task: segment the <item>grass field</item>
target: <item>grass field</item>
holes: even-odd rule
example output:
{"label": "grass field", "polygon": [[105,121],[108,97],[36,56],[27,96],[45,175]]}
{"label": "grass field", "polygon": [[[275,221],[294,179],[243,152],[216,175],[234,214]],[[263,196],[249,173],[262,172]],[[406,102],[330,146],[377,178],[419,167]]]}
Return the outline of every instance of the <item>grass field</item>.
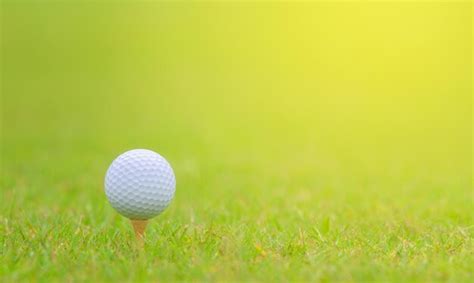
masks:
{"label": "grass field", "polygon": [[[374,2],[265,3],[171,2],[59,2],[2,1],[0,233],[0,281],[83,282],[120,281],[318,281],[471,282],[474,275],[474,214],[472,179],[472,3]],[[132,148],[150,148],[168,158],[177,177],[177,195],[169,208],[149,224],[144,250],[137,250],[129,221],[114,211],[104,196],[103,179],[108,166],[117,155]]]}

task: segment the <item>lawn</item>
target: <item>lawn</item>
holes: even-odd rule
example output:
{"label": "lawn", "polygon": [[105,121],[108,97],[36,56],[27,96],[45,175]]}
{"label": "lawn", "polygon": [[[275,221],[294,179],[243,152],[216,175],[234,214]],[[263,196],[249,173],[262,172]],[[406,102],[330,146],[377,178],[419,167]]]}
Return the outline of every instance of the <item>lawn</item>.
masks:
{"label": "lawn", "polygon": [[[1,73],[0,278],[1,282],[204,281],[310,281],[471,282],[474,275],[474,212],[472,178],[472,3],[335,2],[301,3],[267,2],[197,3],[102,1],[75,3],[6,0],[1,2]],[[114,211],[105,198],[103,182],[106,170],[116,155],[133,148],[150,148],[167,158],[175,172],[177,183],[176,196],[168,209],[149,223],[143,249],[138,248],[129,221]]]}

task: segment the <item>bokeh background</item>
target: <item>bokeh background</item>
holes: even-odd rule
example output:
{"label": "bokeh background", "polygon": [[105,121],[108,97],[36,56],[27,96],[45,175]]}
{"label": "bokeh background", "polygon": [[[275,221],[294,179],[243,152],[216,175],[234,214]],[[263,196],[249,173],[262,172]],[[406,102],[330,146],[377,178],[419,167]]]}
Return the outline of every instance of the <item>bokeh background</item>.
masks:
{"label": "bokeh background", "polygon": [[[473,227],[472,162],[472,2],[466,2],[232,2],[228,3],[210,2],[97,1],[85,2],[2,1],[1,100],[1,212],[5,246],[21,223],[74,223],[106,233],[112,229],[129,229],[107,203],[103,191],[103,178],[108,165],[120,153],[131,148],[150,148],[164,155],[175,168],[178,186],[175,202],[158,222],[162,224],[228,225],[225,235],[238,235],[242,225],[256,225],[273,232],[296,231],[325,223],[343,231],[354,229],[362,239],[365,232],[377,238],[393,223],[413,227],[415,235],[444,233],[454,227]],[[7,261],[4,273],[16,271],[19,278],[33,270],[26,262],[47,264],[47,259],[22,257],[11,247],[4,255],[17,256],[24,265]],[[242,232],[247,240],[236,241],[236,249],[242,248],[248,239],[264,246],[268,239],[259,234]],[[235,275],[241,273],[223,266],[215,268],[222,278],[246,279]],[[345,272],[328,269],[329,278],[348,279],[347,274],[357,274],[357,269]],[[301,279],[312,273],[301,267],[293,279]],[[453,260],[466,272],[469,263],[462,260],[463,255]],[[281,251],[268,244],[268,250]],[[163,226],[150,229],[158,233]],[[209,259],[209,267],[217,263]]]}

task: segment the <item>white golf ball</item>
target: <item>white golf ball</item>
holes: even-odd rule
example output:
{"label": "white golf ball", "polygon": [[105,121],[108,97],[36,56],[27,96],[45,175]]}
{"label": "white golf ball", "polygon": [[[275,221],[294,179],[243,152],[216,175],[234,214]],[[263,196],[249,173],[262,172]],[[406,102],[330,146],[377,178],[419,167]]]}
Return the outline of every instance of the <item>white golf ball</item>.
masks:
{"label": "white golf ball", "polygon": [[105,193],[112,207],[125,217],[135,220],[143,220],[152,218],[164,211],[174,197],[176,184],[174,173],[169,163],[160,155],[150,150],[142,149],[135,149],[126,152],[117,157],[108,168],[105,179]]}

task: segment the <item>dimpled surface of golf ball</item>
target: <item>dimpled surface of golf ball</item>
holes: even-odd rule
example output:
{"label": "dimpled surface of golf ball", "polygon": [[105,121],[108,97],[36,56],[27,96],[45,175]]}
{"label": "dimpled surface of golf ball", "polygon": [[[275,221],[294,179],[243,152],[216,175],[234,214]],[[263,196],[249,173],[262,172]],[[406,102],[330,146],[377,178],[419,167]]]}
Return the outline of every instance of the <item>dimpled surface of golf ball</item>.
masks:
{"label": "dimpled surface of golf ball", "polygon": [[150,150],[142,149],[135,149],[126,152],[117,157],[108,168],[105,179],[105,193],[112,207],[125,217],[132,219],[139,220],[149,219],[161,214],[170,203],[174,196],[176,184],[174,173],[169,163],[160,155]]}

